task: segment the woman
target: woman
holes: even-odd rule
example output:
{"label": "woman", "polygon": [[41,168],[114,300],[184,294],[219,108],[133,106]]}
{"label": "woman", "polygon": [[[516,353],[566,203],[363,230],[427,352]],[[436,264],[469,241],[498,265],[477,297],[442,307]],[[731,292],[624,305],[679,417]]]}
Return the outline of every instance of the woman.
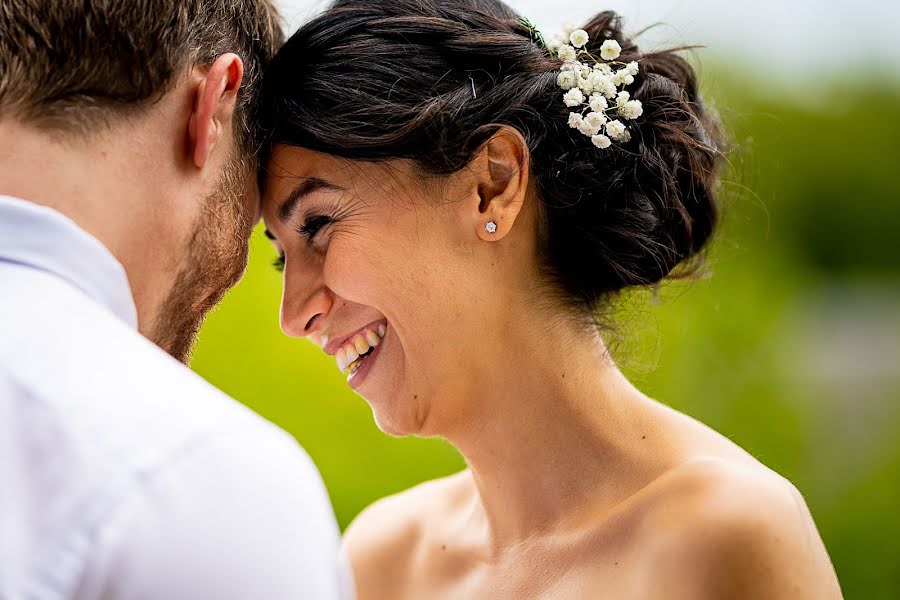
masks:
{"label": "woman", "polygon": [[293,35],[267,74],[265,118],[273,135],[263,186],[263,215],[284,266],[283,329],[290,335],[309,338],[333,356],[353,388],[370,403],[379,428],[392,435],[444,436],[466,458],[467,470],[380,501],[360,514],[344,539],[361,598],[838,598],[841,590],[804,500],[793,486],[721,435],[644,395],[627,381],[607,354],[597,317],[618,292],[690,272],[718,222],[714,180],[721,155],[716,122],[700,100],[693,69],[673,51],[644,54],[624,36],[615,13],[601,12],[560,47],[548,48],[538,32],[499,0],[342,0]]}

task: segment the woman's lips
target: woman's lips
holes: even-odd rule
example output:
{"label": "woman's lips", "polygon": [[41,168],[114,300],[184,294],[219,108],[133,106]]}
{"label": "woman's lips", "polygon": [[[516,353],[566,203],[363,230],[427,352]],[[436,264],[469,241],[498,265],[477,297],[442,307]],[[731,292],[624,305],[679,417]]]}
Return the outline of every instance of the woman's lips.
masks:
{"label": "woman's lips", "polygon": [[356,366],[352,368],[347,378],[348,385],[354,390],[358,390],[363,384],[376,363],[384,346],[383,340],[380,344],[369,352],[365,357],[361,358]]}
{"label": "woman's lips", "polygon": [[386,332],[386,324],[382,322],[377,322],[369,325],[346,339],[333,353],[339,369],[343,373],[354,373],[361,364],[365,355],[380,345]]}

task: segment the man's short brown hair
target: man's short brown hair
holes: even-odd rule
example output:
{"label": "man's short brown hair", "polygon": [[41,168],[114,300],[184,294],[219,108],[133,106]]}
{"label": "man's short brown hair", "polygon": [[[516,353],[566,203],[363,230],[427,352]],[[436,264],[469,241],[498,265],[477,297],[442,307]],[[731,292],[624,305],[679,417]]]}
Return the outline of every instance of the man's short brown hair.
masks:
{"label": "man's short brown hair", "polygon": [[244,60],[244,75],[234,121],[238,141],[251,153],[258,142],[256,112],[262,71],[283,40],[277,13],[269,0],[1,0],[0,5],[0,119],[12,117],[49,129],[85,133],[112,122],[117,115],[132,114],[163,96],[176,82],[178,76],[188,67],[211,64],[222,53],[235,52]]}

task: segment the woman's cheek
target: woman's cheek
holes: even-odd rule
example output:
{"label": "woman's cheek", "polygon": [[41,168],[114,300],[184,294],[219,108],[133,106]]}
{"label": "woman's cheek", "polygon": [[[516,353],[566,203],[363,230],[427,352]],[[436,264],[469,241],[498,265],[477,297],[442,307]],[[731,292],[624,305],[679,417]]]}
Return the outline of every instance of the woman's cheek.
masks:
{"label": "woman's cheek", "polygon": [[336,236],[330,243],[324,259],[324,274],[326,285],[337,295],[349,301],[367,305],[366,299],[367,293],[372,286],[372,281],[377,278],[380,270],[373,260],[376,252],[359,244],[351,236],[341,237]]}

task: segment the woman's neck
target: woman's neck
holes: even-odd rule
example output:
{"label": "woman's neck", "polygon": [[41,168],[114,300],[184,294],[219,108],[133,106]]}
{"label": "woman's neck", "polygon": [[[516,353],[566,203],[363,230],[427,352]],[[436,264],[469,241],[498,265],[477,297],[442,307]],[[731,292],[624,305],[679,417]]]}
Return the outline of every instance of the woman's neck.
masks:
{"label": "woman's neck", "polygon": [[505,339],[505,357],[492,365],[487,381],[480,382],[463,425],[446,436],[463,454],[473,474],[479,498],[473,519],[483,520],[492,550],[498,551],[547,530],[563,527],[565,522],[609,509],[657,476],[662,469],[665,440],[651,425],[658,420],[648,417],[658,406],[635,389],[611,360],[599,335],[586,332],[576,324],[565,324],[538,331],[520,330],[509,334],[522,339]]}

